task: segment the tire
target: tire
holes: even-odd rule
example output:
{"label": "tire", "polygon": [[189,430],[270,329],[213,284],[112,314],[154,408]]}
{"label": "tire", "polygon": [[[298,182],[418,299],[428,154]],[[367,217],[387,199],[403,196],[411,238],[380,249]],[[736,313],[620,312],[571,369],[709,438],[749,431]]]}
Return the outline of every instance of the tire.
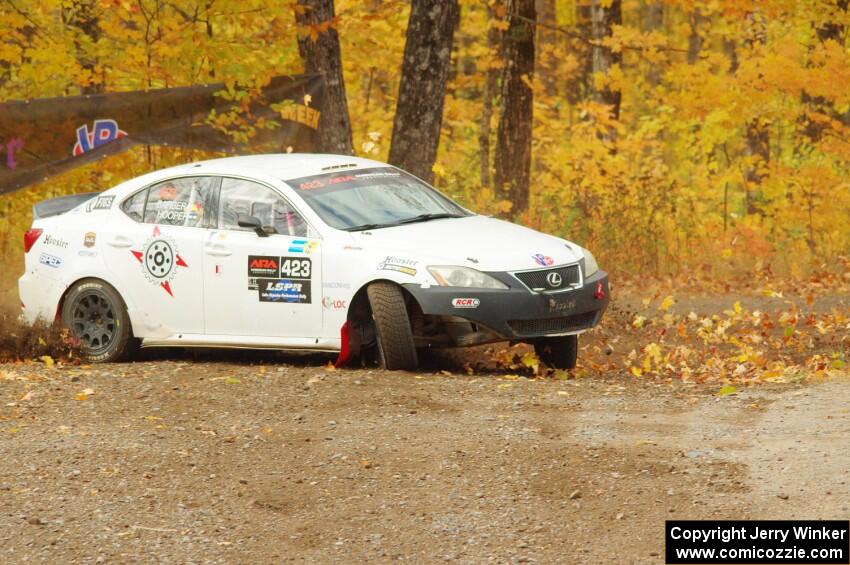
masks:
{"label": "tire", "polygon": [[130,358],[138,349],[140,341],[133,336],[130,321],[124,301],[115,289],[103,281],[88,279],[74,284],[66,296],[62,308],[62,322],[80,343],[83,357],[90,362],[112,362]]}
{"label": "tire", "polygon": [[578,335],[570,335],[542,339],[534,342],[535,352],[540,360],[551,367],[558,369],[571,369],[575,368],[577,362],[578,342]]}
{"label": "tire", "polygon": [[367,292],[377,333],[378,359],[380,367],[389,370],[416,370],[418,363],[417,355],[403,293],[400,288],[395,284],[387,282],[374,282],[367,288]]}

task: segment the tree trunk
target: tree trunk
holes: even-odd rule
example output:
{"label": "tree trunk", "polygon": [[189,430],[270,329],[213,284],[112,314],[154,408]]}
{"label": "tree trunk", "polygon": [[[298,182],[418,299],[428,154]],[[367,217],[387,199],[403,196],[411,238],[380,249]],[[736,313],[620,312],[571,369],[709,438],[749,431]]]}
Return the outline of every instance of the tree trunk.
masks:
{"label": "tree trunk", "polygon": [[399,93],[393,127],[392,141],[389,153],[389,162],[410,172],[428,182],[432,182],[434,176],[432,169],[436,159],[439,141],[446,85],[451,61],[451,53],[454,33],[459,17],[458,0],[413,0],[409,17]]}
{"label": "tree trunk", "polygon": [[578,39],[571,42],[570,48],[579,63],[576,79],[572,85],[567,85],[567,96],[570,103],[576,104],[591,97],[592,89],[592,75],[593,69],[591,39],[592,41],[591,0],[577,0],[575,7],[575,16]]}
{"label": "tree trunk", "polygon": [[[764,171],[768,168],[770,160],[770,150],[769,121],[761,116],[756,116],[746,125],[746,141],[748,152],[754,158],[754,164],[745,172],[746,188],[745,196],[747,213],[751,214],[759,212],[754,202],[761,192],[759,188],[765,177]],[[758,12],[753,12],[748,15],[748,32],[746,43],[750,49],[754,49],[759,44],[763,45],[766,41],[766,22],[764,16]],[[756,190],[751,189],[755,186]]]}
{"label": "tree trunk", "polygon": [[512,202],[514,214],[527,210],[529,199],[529,190],[532,144],[533,92],[529,86],[533,77],[535,53],[534,39],[535,31],[532,22],[536,20],[535,0],[508,0],[507,6],[510,23],[503,37],[503,49],[504,65],[502,77],[502,102],[497,139],[495,163],[495,187],[499,196]]}
{"label": "tree trunk", "polygon": [[[493,100],[495,96],[498,78],[498,70],[494,65],[488,64],[485,73],[485,82],[482,97],[482,110],[479,134],[479,158],[481,185],[485,187],[491,187],[491,122],[493,111]],[[498,56],[499,44],[499,30],[495,26],[489,25],[487,36],[489,52],[488,63],[494,58]],[[495,10],[488,4],[487,9],[488,21],[495,17]]]}
{"label": "tree trunk", "polygon": [[703,46],[703,37],[699,31],[706,19],[701,13],[698,7],[696,7],[689,15],[689,23],[690,31],[688,41],[687,60],[689,64],[694,64],[698,59]]}
{"label": "tree trunk", "polygon": [[75,28],[81,35],[74,38],[74,46],[77,60],[81,67],[89,73],[89,81],[81,87],[82,94],[93,94],[103,92],[103,81],[96,76],[98,59],[92,54],[94,44],[99,40],[101,33],[95,0],[74,0],[70,8],[69,25]]}
{"label": "tree trunk", "polygon": [[[811,113],[819,114],[838,120],[842,119],[836,111],[832,102],[820,96],[812,96],[804,90],[801,96],[801,100]],[[828,21],[816,29],[817,37],[821,43],[831,40],[843,45],[844,25],[834,21]],[[808,115],[804,117],[802,126],[805,136],[813,143],[820,141],[827,126],[823,121],[811,119]],[[848,0],[837,0],[836,4],[837,16],[847,11],[848,5]]]}
{"label": "tree trunk", "polygon": [[[663,32],[664,18],[664,5],[662,0],[642,0],[641,5],[641,30],[645,33],[656,31]],[[661,66],[656,64],[651,64],[647,72],[647,82],[654,87],[660,83],[661,79]]]}
{"label": "tree trunk", "polygon": [[296,24],[300,27],[298,41],[299,51],[304,63],[306,73],[320,73],[324,75],[326,89],[324,106],[321,110],[318,134],[318,151],[323,152],[350,155],[354,154],[350,120],[344,83],[338,34],[332,23],[335,17],[333,0],[298,0],[295,9]]}
{"label": "tree trunk", "polygon": [[[612,66],[622,63],[622,54],[613,52],[610,48],[600,45],[603,40],[612,35],[613,25],[622,25],[621,0],[612,0],[609,7],[605,7],[606,2],[602,0],[591,0],[591,35],[594,43],[591,52],[592,69],[593,73],[606,73]],[[602,89],[593,88],[593,99],[598,102],[609,105],[611,109],[611,114],[615,119],[619,119],[621,100],[621,92],[606,87]]]}

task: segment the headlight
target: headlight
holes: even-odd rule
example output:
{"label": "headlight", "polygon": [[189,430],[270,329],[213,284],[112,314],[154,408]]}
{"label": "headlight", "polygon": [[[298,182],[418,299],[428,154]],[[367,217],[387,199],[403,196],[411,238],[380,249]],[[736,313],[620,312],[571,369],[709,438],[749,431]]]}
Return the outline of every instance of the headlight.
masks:
{"label": "headlight", "polygon": [[460,266],[429,266],[428,270],[432,275],[440,286],[461,287],[499,289],[506,289],[509,287],[493,277],[474,269]]}
{"label": "headlight", "polygon": [[586,249],[582,248],[582,251],[584,255],[584,278],[589,277],[594,274],[600,269],[594,257],[590,251]]}

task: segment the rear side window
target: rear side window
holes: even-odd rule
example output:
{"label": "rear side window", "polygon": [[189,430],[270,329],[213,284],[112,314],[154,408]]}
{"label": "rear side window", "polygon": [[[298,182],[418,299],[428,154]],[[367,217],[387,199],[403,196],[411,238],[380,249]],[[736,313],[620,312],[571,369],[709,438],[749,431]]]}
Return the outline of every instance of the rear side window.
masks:
{"label": "rear side window", "polygon": [[121,208],[129,217],[138,222],[143,222],[144,210],[148,190],[143,190],[136,193],[122,203]]}

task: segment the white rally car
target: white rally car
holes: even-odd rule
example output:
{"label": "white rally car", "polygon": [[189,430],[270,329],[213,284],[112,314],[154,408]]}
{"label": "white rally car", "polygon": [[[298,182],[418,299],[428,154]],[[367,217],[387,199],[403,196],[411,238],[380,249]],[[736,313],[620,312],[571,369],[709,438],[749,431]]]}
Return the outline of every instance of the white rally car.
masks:
{"label": "white rally car", "polygon": [[383,368],[408,370],[417,367],[417,349],[465,346],[501,341],[531,342],[545,363],[569,369],[576,363],[577,335],[597,324],[608,303],[607,275],[599,269],[591,253],[574,243],[466,210],[415,177],[387,164],[348,156],[293,154],[232,157],[179,166],[141,176],[98,194],[75,195],[41,202],[34,207],[34,223],[25,235],[25,272],[18,284],[25,320],[59,320],[70,328],[91,361],[128,359],[139,346],[198,346],[339,352],[338,365],[355,358],[376,359]]}

